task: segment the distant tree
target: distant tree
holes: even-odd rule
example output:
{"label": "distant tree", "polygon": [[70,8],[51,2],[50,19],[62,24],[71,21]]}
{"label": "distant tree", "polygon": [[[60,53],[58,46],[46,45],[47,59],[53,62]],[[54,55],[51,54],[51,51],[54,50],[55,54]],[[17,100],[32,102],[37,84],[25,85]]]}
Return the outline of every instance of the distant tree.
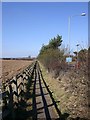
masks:
{"label": "distant tree", "polygon": [[85,62],[87,59],[88,54],[88,50],[86,49],[81,49],[78,54],[78,56],[80,60],[80,61]]}
{"label": "distant tree", "polygon": [[56,39],[55,37],[49,41],[49,47],[55,49],[56,49],[61,45],[62,41],[62,36],[57,35]]}
{"label": "distant tree", "polygon": [[62,61],[64,57],[63,58],[64,52],[63,48],[62,50],[58,47],[61,46],[62,42],[62,36],[57,35],[57,36],[50,40],[48,44],[49,45],[45,45],[43,44],[41,48],[40,52],[38,56],[38,58],[44,65],[48,70],[53,70],[59,66],[60,66],[60,61]]}
{"label": "distant tree", "polygon": [[90,47],[89,45],[88,51],[90,54]]}
{"label": "distant tree", "polygon": [[41,49],[39,54],[41,55],[42,54],[50,47],[47,45],[42,45]]}
{"label": "distant tree", "polygon": [[29,54],[28,58],[31,59],[31,56]]}
{"label": "distant tree", "polygon": [[62,36],[57,35],[56,39],[54,36],[54,38],[50,40],[48,45],[45,45],[43,44],[40,51],[39,56],[49,49],[58,49],[59,45],[60,46],[62,42]]}
{"label": "distant tree", "polygon": [[72,53],[76,54],[75,55],[76,57],[77,53],[76,51]]}

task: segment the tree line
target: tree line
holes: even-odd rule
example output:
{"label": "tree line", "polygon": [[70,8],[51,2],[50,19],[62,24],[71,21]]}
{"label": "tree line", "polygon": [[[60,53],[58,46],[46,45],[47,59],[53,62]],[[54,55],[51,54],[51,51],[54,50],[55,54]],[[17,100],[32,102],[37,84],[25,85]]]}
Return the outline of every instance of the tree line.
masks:
{"label": "tree line", "polygon": [[65,61],[64,52],[64,50],[61,50],[60,47],[62,44],[62,40],[63,42],[62,37],[63,36],[58,35],[57,36],[51,39],[50,40],[48,44],[49,45],[43,45],[41,48],[40,52],[38,56],[38,60],[39,59],[42,64],[43,62],[43,64],[48,70],[50,72],[54,70],[59,69],[61,68],[61,64]]}
{"label": "tree line", "polygon": [[[63,69],[67,68],[68,64],[66,62],[66,57],[69,55],[67,54],[68,55],[64,54],[66,53],[66,49],[61,49],[60,46],[62,45],[63,39],[62,41],[62,36],[58,35],[55,37],[50,39],[48,44],[46,45],[42,45],[41,49],[38,56],[39,61],[45,66],[48,71],[49,72],[56,71],[56,72],[58,75],[61,69],[63,70]],[[81,49],[78,53],[78,58],[79,60],[82,64],[83,67],[83,64],[89,64],[87,63],[88,55],[89,51],[90,53],[90,47],[87,49]],[[74,52],[75,56],[72,55],[72,57],[73,61],[77,61],[77,53],[76,51]]]}

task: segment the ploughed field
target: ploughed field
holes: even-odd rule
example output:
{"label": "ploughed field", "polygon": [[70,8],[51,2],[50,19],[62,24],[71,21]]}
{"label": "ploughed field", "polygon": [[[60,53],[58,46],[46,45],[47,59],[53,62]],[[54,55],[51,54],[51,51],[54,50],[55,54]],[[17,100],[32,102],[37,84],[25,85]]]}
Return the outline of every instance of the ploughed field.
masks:
{"label": "ploughed field", "polygon": [[28,60],[3,60],[1,61],[0,62],[0,79],[1,77],[3,82],[4,81],[11,78],[13,76],[19,73],[20,72],[33,62],[34,61]]}

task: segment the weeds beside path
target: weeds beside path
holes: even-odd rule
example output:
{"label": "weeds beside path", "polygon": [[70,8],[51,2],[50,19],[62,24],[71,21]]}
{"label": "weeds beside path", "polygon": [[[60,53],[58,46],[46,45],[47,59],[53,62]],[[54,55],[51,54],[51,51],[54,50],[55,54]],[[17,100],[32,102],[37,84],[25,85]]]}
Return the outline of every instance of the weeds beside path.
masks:
{"label": "weeds beside path", "polygon": [[62,114],[67,113],[69,114],[69,117],[67,119],[71,120],[73,119],[78,120],[76,119],[83,120],[88,120],[89,118],[89,114],[88,97],[88,81],[87,77],[83,77],[83,75],[81,74],[77,74],[76,72],[72,71],[68,71],[66,72],[60,71],[60,76],[57,78],[56,79],[52,77],[52,74],[47,72],[47,71],[44,66],[40,63],[40,66],[44,77],[46,82],[49,86],[50,90],[52,90],[54,98],[58,101],[61,101],[58,103],[58,107]]}

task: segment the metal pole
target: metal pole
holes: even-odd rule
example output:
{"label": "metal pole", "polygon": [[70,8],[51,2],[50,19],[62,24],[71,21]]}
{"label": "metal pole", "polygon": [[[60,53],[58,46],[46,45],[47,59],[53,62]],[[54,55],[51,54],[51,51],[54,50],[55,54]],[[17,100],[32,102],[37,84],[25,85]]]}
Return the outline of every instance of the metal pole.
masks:
{"label": "metal pole", "polygon": [[78,68],[78,48],[79,44],[75,45],[77,46],[77,70]]}
{"label": "metal pole", "polygon": [[70,31],[71,23],[71,17],[82,16],[86,16],[86,13],[82,12],[84,13],[81,13],[81,15],[77,14],[78,15],[69,16],[68,21],[68,36],[69,48],[69,58],[70,56],[70,33],[71,29]]}
{"label": "metal pole", "polygon": [[69,44],[68,42],[69,46],[69,58],[70,56],[70,25],[71,17],[69,17],[68,22],[68,40]]}
{"label": "metal pole", "polygon": [[[71,29],[70,31],[71,23],[70,24],[71,20],[71,17],[79,16],[81,15],[72,15],[74,16],[69,16],[68,21],[68,40],[69,44],[68,42],[69,46],[69,58],[70,56],[70,33]],[[77,45],[77,68],[78,66],[78,46],[80,45]],[[81,16],[86,16],[86,13],[82,13]],[[69,65],[69,62],[68,63]]]}

